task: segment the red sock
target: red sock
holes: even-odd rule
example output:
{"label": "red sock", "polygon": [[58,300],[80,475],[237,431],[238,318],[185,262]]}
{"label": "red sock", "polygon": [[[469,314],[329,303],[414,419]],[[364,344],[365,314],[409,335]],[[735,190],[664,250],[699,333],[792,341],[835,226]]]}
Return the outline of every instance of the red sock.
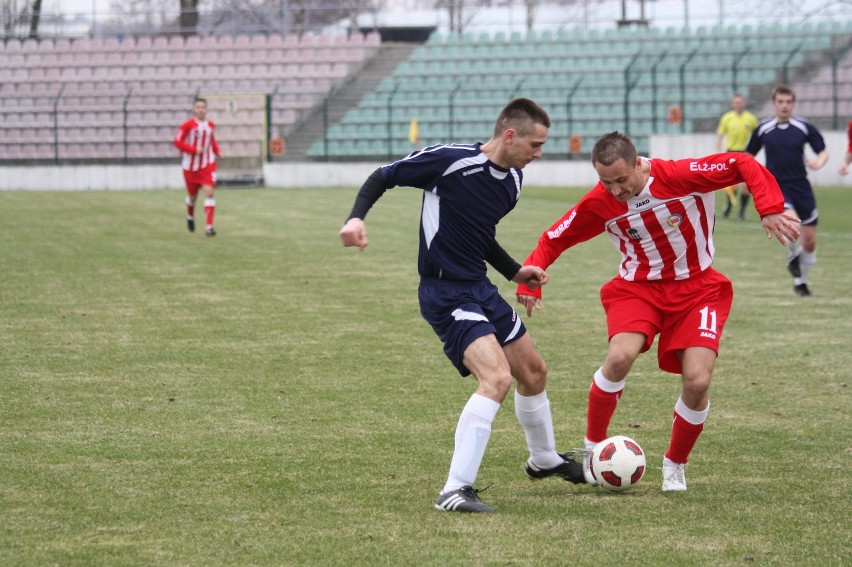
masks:
{"label": "red sock", "polygon": [[187,198],[185,202],[187,210],[187,217],[190,218],[194,218],[194,202],[193,204],[187,196]]}
{"label": "red sock", "polygon": [[670,443],[668,450],[666,452],[665,457],[674,462],[683,464],[686,463],[689,455],[704,427],[704,423],[696,424],[692,424],[675,412]]}
{"label": "red sock", "polygon": [[599,388],[593,380],[589,392],[587,418],[587,424],[586,437],[589,441],[596,442],[600,442],[607,438],[607,434],[608,426],[615,411],[623,390],[616,392],[606,392]]}
{"label": "red sock", "polygon": [[213,226],[213,222],[215,213],[215,200],[211,198],[212,199],[205,199],[204,204],[204,208],[206,216],[206,224],[208,227]]}

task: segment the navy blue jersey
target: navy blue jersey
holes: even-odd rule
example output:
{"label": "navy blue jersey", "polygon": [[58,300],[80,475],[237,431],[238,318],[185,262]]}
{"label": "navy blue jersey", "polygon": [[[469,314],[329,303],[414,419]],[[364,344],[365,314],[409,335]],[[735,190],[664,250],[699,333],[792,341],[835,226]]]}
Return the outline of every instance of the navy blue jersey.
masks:
{"label": "navy blue jersey", "polygon": [[477,143],[472,145],[436,145],[414,152],[407,157],[379,168],[387,187],[404,186],[424,189],[421,217],[418,269],[421,278],[433,278],[474,281],[486,278],[485,258],[495,242],[496,226],[502,218],[514,208],[520,196],[522,183],[522,171],[513,168],[507,170],[491,162]]}
{"label": "navy blue jersey", "polygon": [[766,156],[766,167],[783,186],[783,181],[798,181],[807,179],[807,174],[804,158],[804,148],[807,143],[817,155],[827,148],[821,134],[812,124],[800,117],[792,116],[788,123],[779,123],[776,118],[764,119],[753,132],[746,151],[754,156],[764,147]]}

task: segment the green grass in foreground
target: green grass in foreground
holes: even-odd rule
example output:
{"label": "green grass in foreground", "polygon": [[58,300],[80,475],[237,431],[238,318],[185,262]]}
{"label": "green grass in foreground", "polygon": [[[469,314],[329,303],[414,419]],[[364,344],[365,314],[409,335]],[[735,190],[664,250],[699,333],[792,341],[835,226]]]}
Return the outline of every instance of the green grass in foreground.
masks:
{"label": "green grass in foreground", "polygon": [[[820,189],[819,261],[812,275],[812,299],[794,297],[779,244],[765,240],[752,210],[749,222],[719,221],[716,228],[717,267],[732,279],[737,294],[714,379],[710,419],[688,467],[689,493],[661,494],[659,464],[668,436],[679,380],[656,369],[655,349],[637,362],[610,432],[636,437],[649,455],[649,473],[636,490],[621,496],[554,480],[532,483],[521,474],[526,447],[509,398],[497,418],[478,482],[498,514],[475,516],[440,513],[431,507],[449,466],[456,419],[475,384],[457,376],[418,310],[416,262],[419,192],[399,188],[386,194],[368,218],[371,246],[363,253],[340,247],[336,235],[355,195],[349,190],[219,190],[216,239],[185,232],[181,191],[0,193],[0,565],[601,565],[850,565],[850,378],[852,374],[852,296],[849,292],[852,205],[847,188]],[[604,322],[596,291],[615,271],[618,258],[607,238],[601,237],[568,252],[552,269],[543,310],[526,322],[550,369],[550,394],[560,450],[578,447],[583,435],[586,390],[605,352]],[[582,194],[577,190],[527,189],[517,209],[498,226],[499,241],[520,260],[541,232]],[[494,280],[510,299],[515,288],[497,276]]]}

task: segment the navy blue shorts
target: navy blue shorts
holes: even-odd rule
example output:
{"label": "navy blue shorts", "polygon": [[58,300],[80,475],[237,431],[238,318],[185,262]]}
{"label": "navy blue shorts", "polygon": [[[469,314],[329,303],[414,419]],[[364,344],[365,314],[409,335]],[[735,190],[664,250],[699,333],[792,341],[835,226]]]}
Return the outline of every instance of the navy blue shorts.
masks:
{"label": "navy blue shorts", "polygon": [[432,327],[443,343],[445,354],[463,377],[472,374],[463,363],[465,349],[475,340],[489,334],[495,334],[499,343],[504,346],[518,339],[526,333],[526,329],[518,314],[500,294],[497,287],[488,280],[477,282],[467,282],[432,280],[421,280],[418,291],[421,314]]}
{"label": "navy blue shorts", "polygon": [[785,201],[785,208],[794,210],[801,220],[803,226],[816,226],[818,221],[818,211],[814,194],[810,183],[806,180],[789,181],[779,182]]}

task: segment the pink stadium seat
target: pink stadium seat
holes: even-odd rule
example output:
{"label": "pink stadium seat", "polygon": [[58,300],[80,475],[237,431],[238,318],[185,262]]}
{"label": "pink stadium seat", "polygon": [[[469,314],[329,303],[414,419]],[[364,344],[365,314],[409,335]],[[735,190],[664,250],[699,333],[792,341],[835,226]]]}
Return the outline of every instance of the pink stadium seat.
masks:
{"label": "pink stadium seat", "polygon": [[22,45],[20,40],[16,38],[9,38],[5,43],[4,50],[6,54],[17,52],[21,52]]}
{"label": "pink stadium seat", "polygon": [[129,37],[124,37],[121,41],[119,45],[120,51],[125,52],[136,51],[136,39],[132,36],[127,36]]}
{"label": "pink stadium seat", "polygon": [[251,39],[248,35],[240,34],[234,38],[233,43],[233,47],[236,49],[246,49],[251,47]]}
{"label": "pink stadium seat", "polygon": [[26,60],[26,56],[22,53],[16,52],[11,54],[6,54],[3,60],[3,67],[9,67],[14,69],[16,68],[23,67]]}
{"label": "pink stadium seat", "polygon": [[117,37],[108,37],[104,38],[102,48],[107,53],[118,51],[120,48],[120,43]]}
{"label": "pink stadium seat", "polygon": [[277,34],[273,34],[269,36],[268,35],[266,45],[267,49],[278,49],[284,45],[284,39],[281,35]]}
{"label": "pink stadium seat", "polygon": [[253,50],[266,50],[268,43],[268,38],[264,35],[259,34],[251,36],[250,45]]}
{"label": "pink stadium seat", "polygon": [[218,52],[216,59],[220,64],[230,64],[235,62],[236,55],[235,54],[235,50],[231,49],[226,50]]}
{"label": "pink stadium seat", "polygon": [[185,43],[185,49],[189,50],[193,50],[200,49],[202,45],[201,39],[198,35],[193,35],[186,38]]}
{"label": "pink stadium seat", "polygon": [[89,52],[89,39],[87,38],[73,39],[70,46],[70,52]]}
{"label": "pink stadium seat", "polygon": [[164,51],[169,49],[169,39],[164,36],[156,36],[152,42],[151,49],[155,51]]}
{"label": "pink stadium seat", "polygon": [[21,46],[21,50],[24,52],[30,52],[38,50],[38,40],[30,38],[24,40]]}
{"label": "pink stadium seat", "polygon": [[173,52],[182,51],[184,50],[186,46],[183,36],[179,35],[173,35],[169,37],[168,46],[169,50]]}
{"label": "pink stadium seat", "polygon": [[148,36],[139,36],[136,41],[135,49],[139,51],[151,51],[153,43],[152,39]]}
{"label": "pink stadium seat", "polygon": [[229,35],[222,35],[224,36],[219,36],[216,42],[216,48],[221,51],[228,50],[232,49],[234,44],[234,38]]}
{"label": "pink stadium seat", "polygon": [[53,52],[55,48],[53,39],[47,38],[45,39],[41,39],[39,43],[39,51],[44,52]]}
{"label": "pink stadium seat", "polygon": [[25,55],[24,65],[30,68],[42,67],[43,55],[41,52],[30,52]]}
{"label": "pink stadium seat", "polygon": [[64,38],[56,39],[54,51],[57,53],[65,53],[69,51],[71,47],[71,41]]}
{"label": "pink stadium seat", "polygon": [[40,65],[49,71],[52,67],[55,71],[58,66],[59,57],[57,53],[46,52],[41,54],[41,61]]}

